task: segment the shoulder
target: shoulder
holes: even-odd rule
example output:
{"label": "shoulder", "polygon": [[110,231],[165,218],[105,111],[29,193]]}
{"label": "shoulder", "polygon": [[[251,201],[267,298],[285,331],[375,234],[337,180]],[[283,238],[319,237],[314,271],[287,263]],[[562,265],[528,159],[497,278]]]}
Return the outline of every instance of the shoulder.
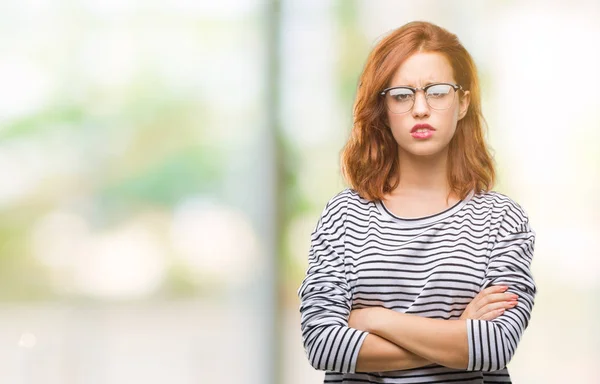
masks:
{"label": "shoulder", "polygon": [[495,191],[488,191],[473,195],[472,201],[474,205],[491,212],[492,216],[497,220],[500,227],[506,231],[529,231],[529,216],[523,207],[517,202],[510,197],[502,193]]}
{"label": "shoulder", "polygon": [[336,194],[328,200],[323,209],[317,227],[323,227],[328,228],[343,225],[346,220],[347,214],[350,206],[352,211],[357,205],[364,206],[373,203],[360,196],[356,190],[350,188],[346,188]]}
{"label": "shoulder", "polygon": [[350,188],[346,188],[336,194],[328,200],[323,211],[323,216],[331,215],[341,210],[347,210],[349,206],[369,206],[375,203],[362,197],[356,190]]}

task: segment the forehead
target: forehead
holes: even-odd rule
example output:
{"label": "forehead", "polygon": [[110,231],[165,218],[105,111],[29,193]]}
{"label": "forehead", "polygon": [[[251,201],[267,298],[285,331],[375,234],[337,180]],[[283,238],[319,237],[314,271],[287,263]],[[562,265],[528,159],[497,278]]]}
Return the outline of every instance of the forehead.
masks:
{"label": "forehead", "polygon": [[454,83],[453,71],[449,61],[444,55],[436,52],[417,52],[406,59],[396,70],[392,78],[390,86],[407,85],[421,87],[429,83],[440,82],[447,82]]}

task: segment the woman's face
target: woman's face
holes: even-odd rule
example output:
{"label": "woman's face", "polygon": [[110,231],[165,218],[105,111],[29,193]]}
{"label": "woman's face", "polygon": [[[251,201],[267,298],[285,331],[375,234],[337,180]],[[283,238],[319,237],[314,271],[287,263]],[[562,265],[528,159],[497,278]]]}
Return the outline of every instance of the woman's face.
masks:
{"label": "woman's face", "polygon": [[[420,90],[416,92],[412,109],[402,113],[394,113],[386,107],[388,123],[400,150],[416,156],[429,156],[444,153],[455,132],[458,120],[465,116],[469,102],[469,91],[455,91],[451,89],[450,94],[455,93],[453,98],[447,109],[434,109],[428,103],[424,92]],[[446,57],[439,53],[429,52],[419,52],[412,55],[401,64],[394,74],[389,87],[405,86],[416,87],[423,87],[433,83],[447,83],[456,84],[451,66]],[[385,96],[386,104],[398,102],[389,93]],[[435,106],[437,94],[434,90],[430,96],[430,103]],[[420,129],[417,125],[424,125]]]}

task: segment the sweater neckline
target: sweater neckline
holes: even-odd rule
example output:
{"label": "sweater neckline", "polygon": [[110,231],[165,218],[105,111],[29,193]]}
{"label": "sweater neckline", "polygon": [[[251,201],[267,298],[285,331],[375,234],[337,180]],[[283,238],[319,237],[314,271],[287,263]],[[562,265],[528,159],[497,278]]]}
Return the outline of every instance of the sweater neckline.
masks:
{"label": "sweater neckline", "polygon": [[431,224],[439,221],[451,216],[462,209],[471,199],[474,195],[474,191],[471,191],[465,198],[458,201],[458,202],[442,211],[430,215],[419,217],[410,218],[397,216],[386,207],[382,200],[377,200],[375,203],[380,213],[386,218],[403,226],[410,226]]}

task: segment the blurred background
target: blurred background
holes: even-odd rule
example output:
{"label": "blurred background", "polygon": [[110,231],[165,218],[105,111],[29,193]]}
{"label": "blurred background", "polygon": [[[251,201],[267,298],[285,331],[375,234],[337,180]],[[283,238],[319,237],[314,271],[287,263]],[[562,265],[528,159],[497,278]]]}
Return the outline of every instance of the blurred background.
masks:
{"label": "blurred background", "polygon": [[234,0],[0,0],[0,383],[34,384],[209,383],[293,384],[322,382],[323,373],[312,370],[305,357],[300,337],[297,289],[305,273],[310,235],[326,202],[346,186],[339,173],[339,154],[348,136],[357,81],[368,52],[383,35],[411,20],[430,20],[457,34],[478,65],[483,92],[483,109],[499,173],[498,189],[524,206],[538,235],[533,270],[540,289],[530,325],[510,366],[514,383],[598,383],[600,354],[600,124],[600,7],[597,1],[544,2],[540,1]]}

